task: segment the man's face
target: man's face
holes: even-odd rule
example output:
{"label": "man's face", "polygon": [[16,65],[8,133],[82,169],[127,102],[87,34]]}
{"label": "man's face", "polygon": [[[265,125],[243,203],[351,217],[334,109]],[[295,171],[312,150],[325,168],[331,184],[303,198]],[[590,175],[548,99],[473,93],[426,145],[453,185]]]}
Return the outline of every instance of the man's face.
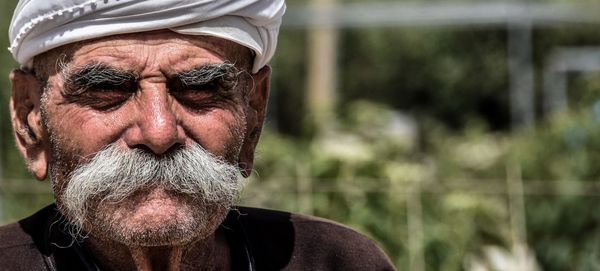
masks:
{"label": "man's face", "polygon": [[[73,49],[71,57],[49,76],[41,104],[43,123],[49,139],[49,166],[58,206],[72,220],[66,196],[73,172],[92,161],[98,153],[108,148],[117,153],[141,153],[159,164],[170,159],[181,164],[194,155],[183,155],[177,160],[173,160],[174,154],[199,146],[218,162],[222,161],[234,166],[253,161],[244,161],[239,157],[252,157],[255,139],[248,137],[248,130],[263,123],[260,111],[264,109],[265,93],[258,109],[251,106],[252,78],[239,63],[248,63],[249,51],[235,43],[216,38],[185,36],[166,31],[139,34],[123,35],[85,43]],[[101,195],[88,199],[83,229],[93,235],[115,239],[119,241],[153,245],[187,242],[212,233],[225,215],[232,199],[216,200],[179,191],[188,185],[185,179],[173,186],[164,180],[133,180],[143,184],[138,190],[128,191],[125,197],[112,201]],[[176,175],[178,171],[176,166],[158,170],[162,174],[150,174],[144,177]],[[194,176],[194,169],[187,168],[189,176]],[[97,179],[101,183],[98,187],[112,185]],[[93,168],[93,173],[107,168]],[[86,189],[85,182],[76,189]],[[135,168],[135,162],[126,171]],[[139,170],[147,163],[142,161]],[[121,171],[119,176],[129,176]]]}

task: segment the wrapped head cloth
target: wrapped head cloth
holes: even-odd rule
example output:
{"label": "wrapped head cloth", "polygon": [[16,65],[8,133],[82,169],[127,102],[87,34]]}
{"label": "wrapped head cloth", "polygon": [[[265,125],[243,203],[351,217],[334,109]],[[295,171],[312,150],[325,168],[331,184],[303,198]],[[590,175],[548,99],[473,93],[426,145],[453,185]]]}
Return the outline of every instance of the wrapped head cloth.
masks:
{"label": "wrapped head cloth", "polygon": [[256,54],[251,72],[255,73],[269,61],[274,53],[280,24],[285,8],[284,0],[77,0],[20,0],[15,10],[9,29],[10,49],[13,56],[21,65],[30,66],[34,56],[65,44],[112,35],[166,29],[182,34],[215,36],[236,42],[252,50]]}

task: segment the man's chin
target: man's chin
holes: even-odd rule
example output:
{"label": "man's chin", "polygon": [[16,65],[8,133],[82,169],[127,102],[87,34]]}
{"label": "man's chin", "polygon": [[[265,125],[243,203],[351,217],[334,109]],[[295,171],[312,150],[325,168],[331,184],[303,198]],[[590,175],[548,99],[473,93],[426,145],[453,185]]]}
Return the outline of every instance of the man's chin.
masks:
{"label": "man's chin", "polygon": [[96,209],[95,215],[88,220],[90,224],[83,227],[93,236],[97,238],[109,239],[128,246],[164,246],[183,245],[205,238],[214,232],[226,215],[229,207],[229,203],[208,203],[182,195],[175,195],[159,187],[145,193],[139,193],[122,201],[114,203],[103,202]]}

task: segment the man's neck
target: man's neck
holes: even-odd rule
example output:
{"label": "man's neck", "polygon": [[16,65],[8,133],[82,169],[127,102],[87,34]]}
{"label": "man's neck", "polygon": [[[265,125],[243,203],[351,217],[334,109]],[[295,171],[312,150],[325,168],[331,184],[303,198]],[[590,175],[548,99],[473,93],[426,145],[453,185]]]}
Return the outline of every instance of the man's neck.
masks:
{"label": "man's neck", "polygon": [[183,252],[183,248],[180,246],[175,247],[135,247],[129,248],[130,253],[137,270],[150,270],[179,271],[181,264]]}
{"label": "man's neck", "polygon": [[224,235],[221,231],[217,231],[216,233],[201,241],[186,245],[170,246],[142,247],[129,247],[119,243],[102,240],[92,237],[85,241],[85,245],[103,269],[112,270],[133,270],[156,271],[174,271],[185,270],[188,266],[194,270],[203,269],[210,270],[214,269],[223,270],[230,270],[230,258],[229,247]]}

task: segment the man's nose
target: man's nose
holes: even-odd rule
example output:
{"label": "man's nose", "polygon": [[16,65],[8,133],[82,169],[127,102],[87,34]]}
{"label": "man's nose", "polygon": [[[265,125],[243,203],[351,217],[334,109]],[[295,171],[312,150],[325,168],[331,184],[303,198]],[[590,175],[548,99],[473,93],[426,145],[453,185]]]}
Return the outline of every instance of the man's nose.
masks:
{"label": "man's nose", "polygon": [[138,98],[136,119],[133,126],[126,132],[125,139],[130,148],[145,148],[150,150],[156,154],[163,154],[173,147],[185,144],[185,138],[183,130],[179,127],[177,118],[170,103],[167,91],[158,89],[146,91],[142,90]]}

